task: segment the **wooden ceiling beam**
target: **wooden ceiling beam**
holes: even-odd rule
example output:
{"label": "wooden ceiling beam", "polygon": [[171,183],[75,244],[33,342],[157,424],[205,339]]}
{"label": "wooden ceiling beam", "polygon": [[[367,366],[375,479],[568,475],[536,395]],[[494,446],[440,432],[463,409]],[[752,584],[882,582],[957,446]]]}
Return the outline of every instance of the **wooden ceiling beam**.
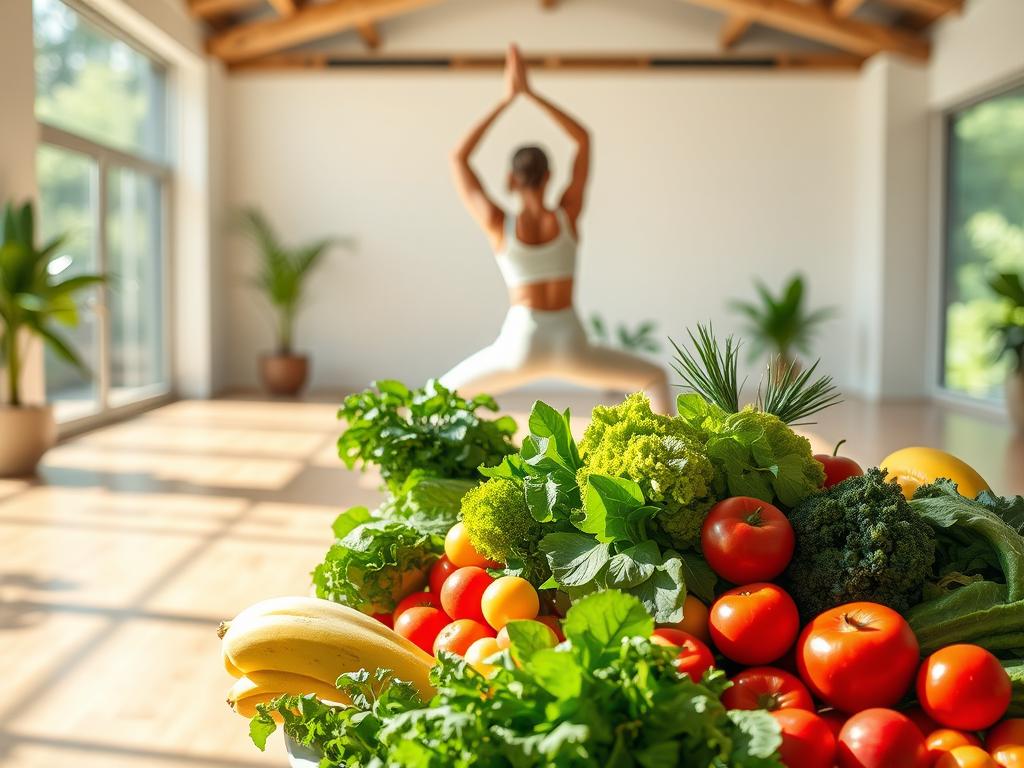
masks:
{"label": "wooden ceiling beam", "polygon": [[832,7],[832,13],[836,16],[842,18],[848,17],[855,13],[863,4],[865,0],[834,0]]}
{"label": "wooden ceiling beam", "polygon": [[381,36],[375,24],[371,23],[365,23],[357,26],[357,31],[367,48],[374,50],[380,47],[381,43]]}
{"label": "wooden ceiling beam", "polygon": [[921,60],[927,60],[931,49],[928,41],[914,33],[878,24],[847,18],[836,17],[826,8],[816,4],[809,5],[789,0],[680,0],[732,15],[746,15],[753,21],[785,32],[817,41],[858,55],[869,56],[885,51],[897,53]]}
{"label": "wooden ceiling beam", "polygon": [[268,0],[269,3],[280,16],[289,16],[295,13],[298,9],[298,4],[296,0]]}
{"label": "wooden ceiling beam", "polygon": [[920,15],[933,20],[950,13],[961,13],[963,8],[963,0],[883,0],[887,5]]}
{"label": "wooden ceiling beam", "polygon": [[188,0],[188,7],[190,14],[196,17],[209,20],[228,15],[253,9],[261,5],[263,0]]}
{"label": "wooden ceiling beam", "polygon": [[749,29],[752,23],[750,16],[740,15],[730,15],[723,24],[719,37],[721,47],[725,50],[729,50],[736,46]]}
{"label": "wooden ceiling beam", "polygon": [[[569,71],[625,71],[668,72],[719,70],[755,71],[778,70],[828,70],[855,71],[863,65],[864,57],[842,53],[769,53],[743,54],[674,53],[600,54],[536,54],[524,56],[529,68]],[[297,51],[279,53],[229,65],[230,71],[262,71],[288,69],[345,69],[399,68],[456,71],[498,70],[505,66],[505,54],[436,54],[389,56]]]}
{"label": "wooden ceiling beam", "polygon": [[209,53],[228,63],[233,63],[262,56],[331,36],[335,34],[441,2],[441,0],[335,0],[327,3],[306,5],[290,16],[241,24],[214,36],[208,42]]}

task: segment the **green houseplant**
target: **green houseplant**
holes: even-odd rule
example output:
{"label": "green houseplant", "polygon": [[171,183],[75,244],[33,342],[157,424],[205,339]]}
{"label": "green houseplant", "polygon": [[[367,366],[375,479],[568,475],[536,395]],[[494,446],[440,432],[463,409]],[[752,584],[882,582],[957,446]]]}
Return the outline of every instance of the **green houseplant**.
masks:
{"label": "green houseplant", "polygon": [[989,286],[1004,302],[1002,319],[990,328],[999,341],[998,357],[1008,356],[1010,360],[1011,367],[1006,384],[1007,409],[1018,430],[1024,432],[1024,280],[1019,273],[1002,272],[989,279]]}
{"label": "green houseplant", "polygon": [[29,201],[19,207],[7,202],[0,231],[0,359],[5,370],[6,400],[0,407],[0,476],[18,476],[32,473],[42,455],[54,442],[56,431],[51,407],[24,404],[21,391],[24,359],[24,343],[29,336],[37,336],[57,355],[79,369],[86,370],[86,366],[67,340],[56,330],[55,325],[75,326],[79,319],[74,297],[78,292],[102,281],[103,275],[87,274],[58,279],[49,268],[64,240],[63,236],[54,238],[40,247],[36,246],[34,209]]}
{"label": "green houseplant", "polygon": [[610,331],[610,327],[601,315],[597,313],[593,313],[590,318],[590,327],[591,335],[598,343],[610,346],[616,345],[626,351],[637,353],[644,352],[654,354],[661,352],[661,345],[656,336],[657,323],[652,320],[643,321],[637,325],[635,329],[631,329],[624,323],[620,323],[615,329],[614,336]]}
{"label": "green houseplant", "polygon": [[761,280],[755,280],[755,289],[760,301],[754,302],[735,300],[729,306],[746,320],[744,331],[752,341],[751,354],[755,356],[767,353],[780,371],[799,366],[797,353],[811,354],[811,342],[821,323],[837,314],[834,308],[826,307],[810,311],[805,306],[806,291],[804,280],[800,275],[795,275],[783,288],[776,298]]}
{"label": "green houseplant", "polygon": [[259,266],[253,278],[254,285],[264,294],[274,313],[276,344],[274,351],[260,357],[260,371],[264,386],[271,394],[289,396],[297,394],[305,385],[309,371],[309,360],[307,355],[296,353],[293,345],[296,320],[302,305],[303,292],[306,280],[327,250],[335,241],[328,238],[297,247],[288,247],[282,242],[266,217],[255,208],[245,208],[241,214],[241,227],[258,248]]}

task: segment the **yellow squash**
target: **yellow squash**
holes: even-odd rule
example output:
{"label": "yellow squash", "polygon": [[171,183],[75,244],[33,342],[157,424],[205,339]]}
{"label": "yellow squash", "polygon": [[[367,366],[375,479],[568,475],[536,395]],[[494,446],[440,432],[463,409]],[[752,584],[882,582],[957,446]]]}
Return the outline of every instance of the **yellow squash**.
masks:
{"label": "yellow squash", "polygon": [[941,478],[946,478],[955,482],[961,495],[973,499],[979,492],[991,489],[983,478],[970,466],[956,457],[944,451],[925,447],[910,447],[895,451],[878,464],[880,468],[887,470],[889,479],[896,479],[900,485],[905,497],[910,499],[917,488]]}

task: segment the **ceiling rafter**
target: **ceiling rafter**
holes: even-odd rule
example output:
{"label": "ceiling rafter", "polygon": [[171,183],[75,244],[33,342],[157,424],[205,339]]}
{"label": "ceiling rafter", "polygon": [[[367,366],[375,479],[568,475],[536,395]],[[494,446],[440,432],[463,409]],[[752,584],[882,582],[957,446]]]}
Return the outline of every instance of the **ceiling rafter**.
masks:
{"label": "ceiling rafter", "polygon": [[869,56],[882,52],[892,52],[925,61],[931,51],[927,40],[912,32],[874,23],[836,16],[826,8],[816,4],[808,5],[790,0],[679,0],[733,15],[746,15],[754,22],[864,56]]}
{"label": "ceiling rafter", "polygon": [[374,50],[380,47],[381,43],[381,37],[378,28],[374,23],[370,22],[357,25],[356,29],[360,37],[367,48]]}
{"label": "ceiling rafter", "polygon": [[210,38],[208,48],[210,53],[228,63],[233,63],[262,56],[327,37],[331,35],[406,13],[424,7],[437,4],[444,0],[334,0],[328,3],[307,5],[288,16],[242,23]]}
{"label": "ceiling rafter", "polygon": [[189,11],[193,16],[208,20],[250,10],[263,5],[263,0],[188,0],[187,6]]}
{"label": "ceiling rafter", "polygon": [[723,24],[720,33],[719,39],[721,47],[726,50],[731,49],[737,45],[753,23],[749,16],[740,14],[734,14],[729,16]]}

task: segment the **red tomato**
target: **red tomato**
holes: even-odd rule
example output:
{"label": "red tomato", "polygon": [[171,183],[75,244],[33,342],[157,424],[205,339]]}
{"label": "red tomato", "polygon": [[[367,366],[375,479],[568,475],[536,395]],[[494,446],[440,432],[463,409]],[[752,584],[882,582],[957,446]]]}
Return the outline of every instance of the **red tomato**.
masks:
{"label": "red tomato", "polygon": [[918,704],[902,711],[919,729],[924,737],[932,732],[940,728],[939,724],[930,718]]}
{"label": "red tomato", "polygon": [[484,623],[485,621],[481,606],[481,600],[486,589],[494,580],[484,569],[477,566],[470,566],[458,569],[446,579],[440,591],[441,606],[452,619],[471,619]]}
{"label": "red tomato", "polygon": [[851,716],[841,730],[838,742],[838,765],[842,768],[928,768],[929,758],[924,739],[916,726],[905,716],[891,709],[870,708]]}
{"label": "red tomato", "polygon": [[432,653],[435,639],[443,628],[449,624],[451,620],[444,612],[439,609],[431,607],[420,606],[407,609],[395,623],[394,629],[396,633],[409,640],[426,652]]}
{"label": "red tomato", "polygon": [[859,602],[836,607],[821,614],[805,627],[798,641],[797,663],[800,676],[814,694],[834,708],[850,713],[870,708],[891,706],[900,700],[912,683],[919,657],[919,648],[916,638],[906,621],[892,609],[875,603]]}
{"label": "red tomato", "polygon": [[817,713],[824,720],[837,740],[840,732],[848,717],[837,710],[829,710]]}
{"label": "red tomato", "polygon": [[935,761],[934,768],[999,768],[998,763],[983,749],[977,746],[970,745],[958,746],[940,755],[939,759]]}
{"label": "red tomato", "polygon": [[727,708],[744,710],[765,709],[771,711],[786,709],[801,709],[815,712],[815,707],[810,693],[797,677],[781,669],[766,666],[749,668],[740,672],[730,680],[734,684],[723,693],[722,700]]}
{"label": "red tomato", "polygon": [[410,608],[420,606],[425,606],[437,608],[441,609],[439,595],[431,592],[417,592],[409,595],[401,600],[397,605],[392,615],[393,620],[397,620],[404,612]]}
{"label": "red tomato", "polygon": [[961,746],[983,746],[979,738],[974,734],[952,729],[938,728],[927,735],[925,741],[929,754],[930,759],[934,764],[943,754]]}
{"label": "red tomato", "polygon": [[775,661],[784,654],[793,643],[799,628],[798,612],[792,598],[778,586],[768,583],[756,583],[735,588],[722,594],[710,608],[709,629],[713,641],[718,650],[729,659],[745,665],[762,665]]}
{"label": "red tomato", "polygon": [[782,733],[782,744],[779,750],[781,760],[787,768],[833,768],[836,757],[836,739],[827,723],[815,713],[804,709],[784,708],[771,713],[780,726]]}
{"label": "red tomato", "polygon": [[714,658],[709,648],[702,642],[694,636],[680,630],[669,628],[654,629],[650,640],[655,644],[680,648],[680,652],[676,658],[675,665],[679,673],[688,675],[692,681],[699,682],[705,672],[714,665]]}
{"label": "red tomato", "polygon": [[389,628],[393,628],[393,615],[386,613],[375,613],[371,616]]}
{"label": "red tomato", "polygon": [[557,642],[562,642],[566,639],[561,628],[561,620],[559,617],[551,615],[539,615],[535,620],[545,624],[554,632]]}
{"label": "red tomato", "polygon": [[701,534],[701,549],[712,570],[724,579],[735,584],[768,581],[779,575],[787,566],[793,554],[795,539],[791,525],[783,513],[772,505],[758,499],[747,497],[733,497],[717,503],[710,511],[705,519]]}
{"label": "red tomato", "polygon": [[856,476],[862,476],[864,472],[860,465],[848,457],[838,456],[838,449],[846,440],[842,440],[836,446],[832,455],[824,454],[815,454],[813,458],[823,465],[826,477],[823,488],[829,488],[848,478]]}
{"label": "red tomato", "polygon": [[429,577],[429,583],[430,591],[439,595],[443,584],[448,577],[458,568],[448,559],[447,555],[442,555],[433,565],[430,570]]}
{"label": "red tomato", "polygon": [[1000,768],[1024,768],[1024,746],[1020,745],[1005,745],[997,748],[989,747],[992,757]]}
{"label": "red tomato", "polygon": [[1002,747],[1015,746],[1024,746],[1024,719],[1018,718],[1010,718],[999,723],[992,728],[986,736],[985,743],[991,753]]}
{"label": "red tomato", "polygon": [[485,638],[495,638],[495,632],[488,626],[480,622],[469,619],[458,619],[443,627],[437,635],[433,643],[432,652],[436,657],[441,649],[463,657],[469,647],[477,640]]}
{"label": "red tomato", "polygon": [[941,649],[924,660],[919,671],[917,681],[917,697],[926,714],[943,725],[962,730],[981,730],[995,724],[1005,713],[1011,699],[1011,685],[1008,675],[999,662],[990,652],[976,645],[960,644]]}

